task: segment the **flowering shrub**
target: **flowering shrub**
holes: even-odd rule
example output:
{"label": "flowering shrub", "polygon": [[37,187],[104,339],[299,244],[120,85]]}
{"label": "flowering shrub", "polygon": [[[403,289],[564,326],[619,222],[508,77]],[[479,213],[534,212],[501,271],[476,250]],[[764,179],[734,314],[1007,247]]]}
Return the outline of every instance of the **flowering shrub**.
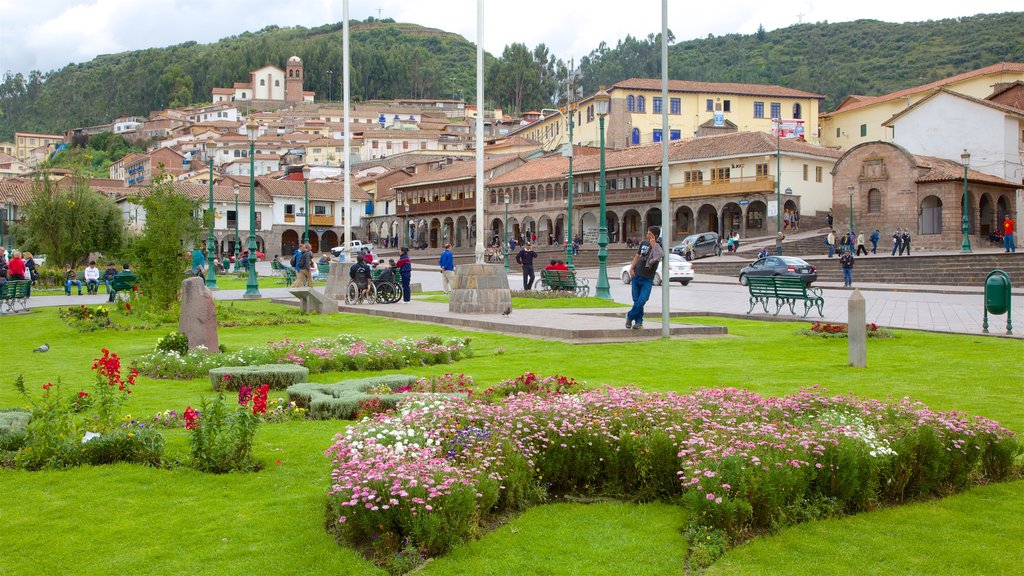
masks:
{"label": "flowering shrub", "polygon": [[267,410],[268,385],[262,385],[258,387],[243,386],[238,389],[237,404],[232,408],[225,407],[223,392],[212,403],[203,398],[199,412],[188,406],[184,414],[185,428],[190,431],[189,440],[192,466],[200,471],[216,473],[224,473],[232,471],[250,471],[258,469],[258,464],[251,455],[253,441],[262,416]]}
{"label": "flowering shrub", "polygon": [[188,339],[187,335],[179,331],[175,331],[165,335],[158,340],[155,347],[156,351],[167,352],[175,352],[181,355],[187,354],[189,349]]}
{"label": "flowering shrub", "polygon": [[91,306],[82,305],[66,308],[58,308],[58,314],[59,318],[72,327],[80,331],[86,332],[93,331],[113,326],[108,309],[103,306]]}
{"label": "flowering shrub", "polygon": [[286,402],[284,398],[279,397],[269,404],[266,412],[263,416],[267,422],[276,422],[299,421],[304,420],[308,410],[297,405],[295,401]]}
{"label": "flowering shrub", "polygon": [[210,354],[193,351],[183,355],[176,352],[155,351],[138,359],[137,366],[144,375],[159,378],[190,379],[207,375],[210,369],[223,366],[242,366],[289,363],[303,366],[313,373],[340,371],[370,371],[402,368],[408,366],[419,366],[451,363],[472,355],[468,338],[443,339],[436,337],[421,339],[402,338],[395,340],[388,339],[377,342],[367,342],[350,335],[341,335],[334,338],[320,338],[305,343],[288,339],[278,342],[268,342],[266,346],[251,347],[228,353]]}
{"label": "flowering shrub", "polygon": [[[802,335],[813,336],[825,338],[848,338],[848,327],[846,324],[814,321],[809,329],[801,329],[798,333]],[[866,324],[866,333],[868,338],[890,338],[894,337],[893,333],[872,323]]]}
{"label": "flowering shrub", "polygon": [[[768,398],[736,389],[708,389],[685,395],[648,393],[634,388],[603,388],[570,394],[520,393],[492,400],[415,400],[401,404],[398,410],[361,421],[339,436],[325,454],[333,460],[327,524],[341,541],[357,546],[383,542],[412,547],[434,556],[477,534],[493,515],[527,507],[547,494],[603,494],[679,502],[691,510],[694,521],[688,533],[730,543],[751,533],[826,514],[857,511],[927,495],[944,495],[978,481],[1006,479],[1021,445],[1012,433],[992,421],[953,412],[935,412],[908,399],[889,403],[846,396],[830,397],[807,391],[785,398]],[[701,547],[701,564],[712,560],[722,546]]]}
{"label": "flowering shrub", "polygon": [[385,413],[387,409],[384,404],[378,398],[367,398],[359,401],[354,418],[356,420],[361,420],[364,418],[370,418],[378,414]]}
{"label": "flowering shrub", "polygon": [[459,393],[472,394],[472,388],[474,384],[472,377],[461,373],[459,374],[446,373],[442,375],[432,376],[419,379],[412,384],[395,389],[395,393],[437,393],[454,394]]}
{"label": "flowering shrub", "polygon": [[138,369],[131,369],[127,380],[122,380],[120,372],[120,359],[117,355],[104,348],[101,357],[94,359],[92,369],[96,371],[96,376],[92,398],[92,406],[95,410],[91,429],[101,432],[112,430],[118,426],[120,417],[120,409],[127,401],[138,374]]}
{"label": "flowering shrub", "polygon": [[532,372],[528,372],[516,377],[499,382],[496,386],[489,388],[483,392],[485,397],[498,398],[520,393],[543,394],[561,394],[573,392],[578,390],[578,384],[574,379],[564,376],[558,375],[542,377]]}

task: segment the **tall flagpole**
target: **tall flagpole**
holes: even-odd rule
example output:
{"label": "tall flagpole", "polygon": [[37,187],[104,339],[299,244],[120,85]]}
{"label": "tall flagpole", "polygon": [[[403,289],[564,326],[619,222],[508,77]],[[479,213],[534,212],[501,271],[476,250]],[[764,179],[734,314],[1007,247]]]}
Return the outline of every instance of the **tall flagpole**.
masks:
{"label": "tall flagpole", "polygon": [[670,267],[670,247],[672,243],[672,225],[673,219],[670,209],[669,189],[670,183],[669,158],[669,147],[670,135],[668,114],[669,110],[668,81],[668,64],[667,23],[668,15],[667,0],[662,0],[661,62],[662,74],[662,158],[661,183],[662,241],[665,254],[662,264],[662,337],[666,338],[670,337],[670,288],[671,284]]}
{"label": "tall flagpole", "polygon": [[343,79],[344,91],[343,95],[344,117],[344,187],[345,241],[342,245],[345,249],[346,258],[352,257],[349,250],[352,244],[352,222],[353,216],[351,206],[351,172],[350,161],[351,157],[350,148],[351,137],[350,132],[350,75],[349,24],[349,0],[343,0]]}
{"label": "tall flagpole", "polygon": [[475,261],[478,265],[484,262],[484,198],[485,194],[484,181],[484,61],[483,53],[484,17],[484,0],[477,0],[477,45],[476,104],[477,112],[476,135],[476,193],[475,197],[476,227]]}

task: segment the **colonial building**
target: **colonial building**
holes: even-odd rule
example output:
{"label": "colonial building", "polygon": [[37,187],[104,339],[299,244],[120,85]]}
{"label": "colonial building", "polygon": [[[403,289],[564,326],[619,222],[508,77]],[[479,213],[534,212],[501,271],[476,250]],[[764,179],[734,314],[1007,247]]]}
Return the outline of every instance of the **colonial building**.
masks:
{"label": "colonial building", "polygon": [[916,155],[896,144],[885,142],[869,142],[852,147],[837,161],[833,174],[833,201],[837,229],[848,229],[852,203],[852,227],[867,234],[876,229],[881,231],[883,238],[891,236],[894,230],[908,228],[912,236],[911,247],[929,249],[958,249],[962,241],[963,202],[965,179],[968,188],[966,213],[969,221],[969,233],[972,244],[987,243],[987,235],[992,232],[1005,214],[1013,214],[1014,197],[1020,184],[973,169],[974,159],[970,158],[966,174],[964,165],[959,161]]}
{"label": "colonial building", "polygon": [[60,145],[65,142],[64,136],[60,135],[28,133],[15,132],[15,140],[14,157],[20,160],[25,161],[33,165],[39,161],[44,159]]}
{"label": "colonial building", "polygon": [[293,103],[300,102],[314,102],[315,92],[303,91],[304,72],[303,61],[297,56],[293,56],[288,59],[285,71],[273,65],[267,65],[250,72],[249,83],[235,82],[232,88],[212,88],[211,103],[217,103],[249,101]]}
{"label": "colonial building", "polygon": [[834,111],[821,114],[821,141],[823,145],[832,146],[848,149],[861,143],[876,141],[894,141],[891,126],[886,126],[885,122],[898,113],[932,94],[935,90],[942,88],[979,99],[983,99],[1018,81],[1024,80],[1024,62],[1003,62],[926,84],[905,89],[879,96],[849,95]]}

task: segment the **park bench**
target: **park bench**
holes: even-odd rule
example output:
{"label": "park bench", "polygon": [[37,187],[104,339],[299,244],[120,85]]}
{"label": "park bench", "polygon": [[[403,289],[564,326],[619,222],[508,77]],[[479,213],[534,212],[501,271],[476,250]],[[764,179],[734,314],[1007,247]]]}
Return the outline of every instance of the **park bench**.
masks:
{"label": "park bench", "polygon": [[806,317],[812,308],[817,308],[819,316],[823,317],[823,310],[824,300],[820,289],[808,286],[801,278],[780,276],[764,277],[747,276],[750,306],[748,315],[759,303],[767,314],[769,301],[773,301],[776,308],[774,315],[778,315],[783,306],[789,305],[790,313],[796,315],[795,306],[798,301],[803,302],[804,310],[802,317]]}
{"label": "park bench", "polygon": [[541,286],[542,290],[574,291],[578,297],[585,297],[589,295],[589,283],[584,279],[578,279],[574,271],[564,270],[543,270],[541,277]]}
{"label": "park bench", "polygon": [[11,280],[0,285],[0,312],[5,313],[12,312],[16,312],[16,306],[20,305],[23,311],[27,310],[28,291],[31,281],[27,280]]}
{"label": "park bench", "polygon": [[281,283],[290,286],[296,281],[296,273],[291,267],[283,264],[275,259],[270,261],[272,269],[276,275],[279,275],[282,279]]}
{"label": "park bench", "polygon": [[115,276],[111,282],[111,289],[115,294],[115,299],[128,299],[138,282],[138,277],[133,273],[126,273],[122,271]]}

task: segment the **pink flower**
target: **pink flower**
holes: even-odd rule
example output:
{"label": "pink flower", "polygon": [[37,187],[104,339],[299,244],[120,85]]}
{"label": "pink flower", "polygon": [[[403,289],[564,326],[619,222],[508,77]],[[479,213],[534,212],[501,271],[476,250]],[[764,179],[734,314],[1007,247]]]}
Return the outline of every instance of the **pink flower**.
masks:
{"label": "pink flower", "polygon": [[706,496],[707,500],[711,501],[715,499],[715,494],[713,493],[708,493]]}

